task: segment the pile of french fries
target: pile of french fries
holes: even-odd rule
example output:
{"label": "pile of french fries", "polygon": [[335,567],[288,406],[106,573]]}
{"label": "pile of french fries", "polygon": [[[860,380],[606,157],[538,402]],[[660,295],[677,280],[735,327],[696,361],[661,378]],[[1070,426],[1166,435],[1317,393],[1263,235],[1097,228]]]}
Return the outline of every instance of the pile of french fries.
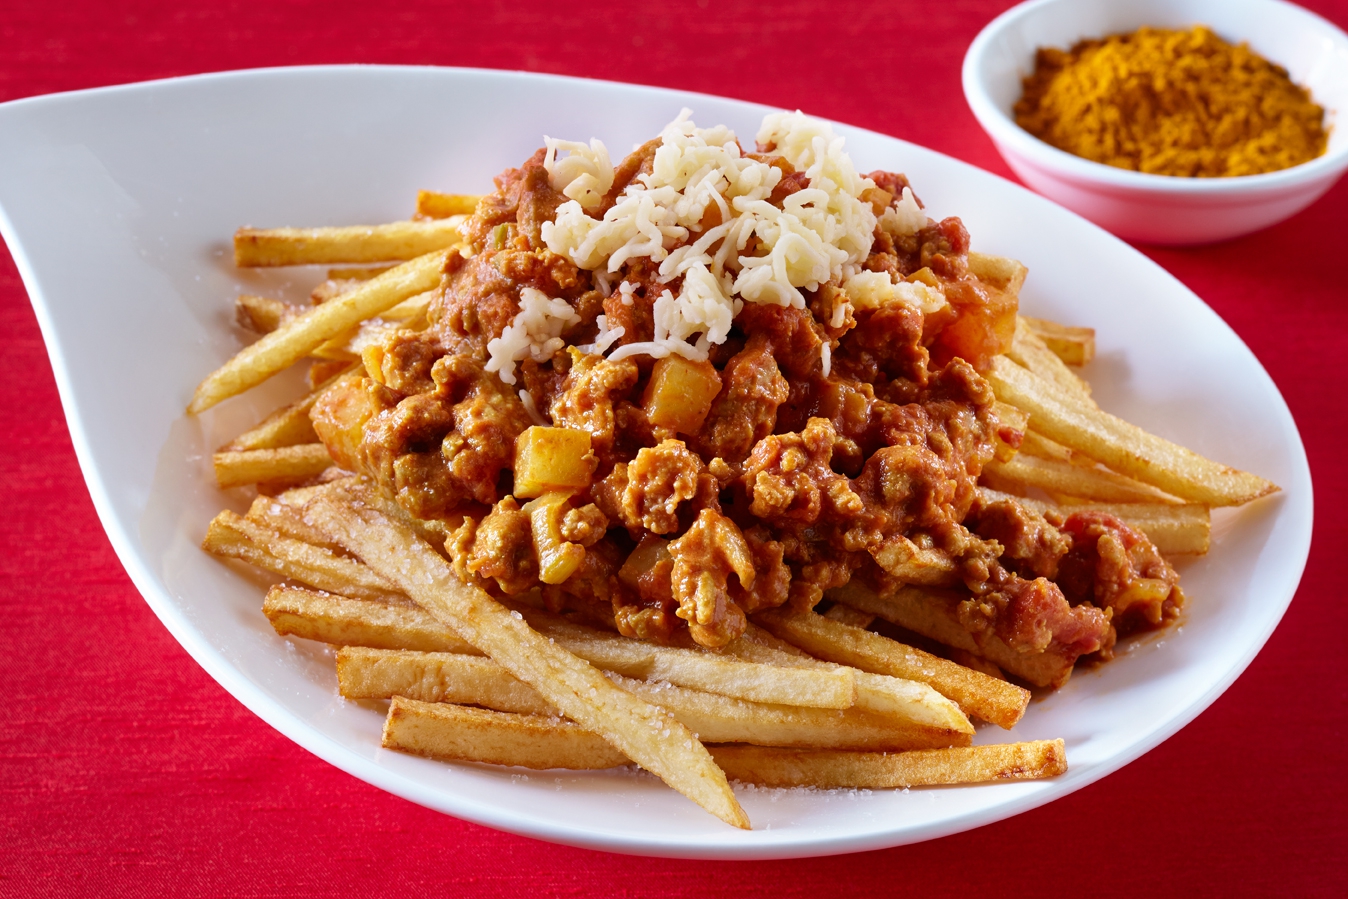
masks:
{"label": "pile of french fries", "polygon": [[[245,515],[224,511],[211,522],[203,546],[209,552],[272,572],[282,580],[267,592],[262,609],[278,634],[337,645],[337,686],[345,699],[389,700],[383,746],[437,759],[538,768],[600,769],[638,764],[734,827],[750,826],[728,780],[778,787],[885,788],[1051,777],[1067,770],[1062,740],[973,746],[973,718],[1007,729],[1021,719],[1031,696],[939,620],[926,621],[910,610],[930,606],[920,584],[890,597],[845,587],[823,613],[786,607],[757,615],[744,637],[721,650],[649,644],[622,637],[607,623],[553,614],[528,595],[508,605],[459,580],[440,549],[447,535],[442,524],[416,520],[360,479],[338,469],[309,422],[309,411],[323,391],[363,373],[364,351],[390,330],[426,328],[426,310],[448,256],[462,241],[458,228],[479,198],[422,191],[414,220],[371,227],[239,230],[234,241],[239,266],[334,265],[305,306],[251,295],[237,299],[238,320],[261,336],[200,384],[187,410],[198,413],[298,363],[310,364],[310,393],[273,413],[214,454],[215,475],[221,488],[255,487],[258,495]],[[997,359],[988,376],[998,398],[1000,419],[1026,434],[1020,446],[1000,445],[984,483],[1038,507],[1101,508],[1140,528],[1167,556],[1207,551],[1210,507],[1243,503],[1277,489],[1262,479],[1218,465],[1098,410],[1085,383],[1069,368],[1091,360],[1093,333],[1022,317],[1011,352]],[[951,661],[867,629],[880,618],[949,643]],[[984,256],[984,264],[1017,264]]]}

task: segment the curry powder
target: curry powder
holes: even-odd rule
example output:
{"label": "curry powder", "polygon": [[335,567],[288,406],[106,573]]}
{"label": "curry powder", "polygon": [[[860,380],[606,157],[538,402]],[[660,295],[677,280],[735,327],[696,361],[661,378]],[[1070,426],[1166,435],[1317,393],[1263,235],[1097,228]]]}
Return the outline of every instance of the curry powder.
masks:
{"label": "curry powder", "polygon": [[1043,141],[1080,157],[1121,168],[1162,175],[1194,177],[1238,176],[1272,172],[1305,162],[1325,153],[1327,141],[1323,109],[1312,101],[1308,91],[1292,83],[1286,70],[1262,58],[1245,44],[1234,47],[1204,26],[1185,30],[1142,28],[1134,33],[1082,41],[1067,51],[1039,48],[1034,73],[1023,80],[1024,93],[1014,108],[1018,124]]}

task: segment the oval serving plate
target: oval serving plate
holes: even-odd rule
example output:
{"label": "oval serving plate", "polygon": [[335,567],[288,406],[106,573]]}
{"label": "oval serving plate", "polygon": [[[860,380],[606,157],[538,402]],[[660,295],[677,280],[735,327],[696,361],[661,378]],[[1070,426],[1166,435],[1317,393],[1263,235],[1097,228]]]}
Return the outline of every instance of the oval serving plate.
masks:
{"label": "oval serving plate", "polygon": [[[963,831],[1041,805],[1105,776],[1159,743],[1201,712],[1240,674],[1271,633],[1293,596],[1311,543],[1312,491],[1304,450],[1288,409],[1263,368],[1231,330],[1179,281],[1106,232],[1011,183],[934,152],[872,132],[838,125],[859,168],[905,171],[934,216],[961,215],[978,250],[1021,258],[1031,270],[1021,303],[1029,313],[1098,329],[1099,354],[1087,374],[1103,407],[1208,455],[1272,479],[1285,489],[1278,496],[1214,518],[1214,550],[1181,566],[1190,606],[1182,628],[1131,644],[1126,654],[1033,704],[1012,739],[1066,738],[1071,771],[1052,781],[906,791],[737,790],[756,829],[736,832],[645,774],[533,772],[436,763],[379,749],[382,708],[337,698],[330,649],[276,636],[260,612],[261,582],[197,549],[208,521],[221,507],[243,505],[213,488],[209,452],[298,390],[296,379],[284,377],[193,420],[182,412],[194,386],[245,339],[232,325],[232,298],[239,292],[303,294],[312,273],[235,271],[229,241],[236,227],[366,223],[406,218],[419,188],[472,193],[488,190],[494,174],[525,159],[548,135],[578,140],[599,137],[617,154],[655,134],[686,105],[702,125],[725,123],[750,140],[766,107],[703,95],[531,74],[421,68],[325,67],[228,73],[22,100],[0,106],[0,227],[26,284],[47,344],[79,461],[108,536],[137,587],[176,639],[228,691],[275,728],[328,762],[385,790],[452,815],[536,838],[619,852],[706,859],[795,857],[881,848]],[[977,742],[1003,742],[1004,731],[983,728]]]}

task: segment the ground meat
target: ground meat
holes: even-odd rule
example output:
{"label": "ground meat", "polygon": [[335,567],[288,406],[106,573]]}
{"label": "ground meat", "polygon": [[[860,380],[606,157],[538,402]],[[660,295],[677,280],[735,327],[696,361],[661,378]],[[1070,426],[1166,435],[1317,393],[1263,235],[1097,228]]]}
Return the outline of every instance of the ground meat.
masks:
{"label": "ground meat", "polygon": [[589,547],[605,536],[609,522],[607,517],[595,504],[589,504],[579,508],[571,509],[564,516],[561,527],[561,538],[566,541]]}
{"label": "ground meat", "polygon": [[691,443],[703,459],[719,457],[733,464],[745,459],[757,441],[773,432],[776,422],[777,410],[789,395],[788,383],[782,375],[766,338],[755,334],[745,349],[731,359],[721,374],[723,386],[701,430]]}
{"label": "ground meat", "polygon": [[1184,603],[1184,596],[1178,585],[1179,576],[1144,535],[1113,516],[1100,512],[1087,511],[1068,515],[1061,529],[1072,541],[1072,548],[1062,559],[1057,580],[1070,601],[1077,603],[1090,602],[1113,613],[1116,628],[1122,633],[1159,627],[1177,617]]}
{"label": "ground meat", "polygon": [[834,521],[846,519],[861,512],[862,503],[845,476],[834,472],[830,464],[837,437],[831,422],[821,418],[811,418],[803,432],[768,436],[759,441],[744,465],[743,483],[750,502],[749,513],[767,521],[787,519],[807,524],[817,521],[822,514]]}
{"label": "ground meat", "polygon": [[1003,549],[1001,557],[1003,564],[1021,576],[1033,578],[1042,577],[1053,581],[1057,576],[1060,559],[1073,547],[1073,538],[1064,534],[1046,520],[1044,516],[1009,498],[988,501],[981,498],[975,500],[965,524],[983,538],[997,542]]}
{"label": "ground meat", "polygon": [[[601,313],[609,329],[624,328],[618,345],[654,340],[654,301],[683,287],[679,277],[661,281],[658,260],[631,258],[616,272],[590,273],[546,249],[540,234],[565,198],[552,188],[540,153],[502,175],[465,227],[470,250],[451,255],[425,331],[393,333],[363,358],[373,378],[336,388],[315,405],[315,428],[339,463],[360,470],[419,519],[467,518],[444,545],[460,577],[502,596],[537,590],[554,610],[579,611],[637,638],[679,643],[683,627],[700,644],[721,647],[744,631],[747,615],[788,602],[811,609],[827,591],[860,576],[883,590],[907,583],[947,587],[968,633],[993,637],[1022,654],[1107,652],[1116,630],[1159,624],[1174,616],[1183,600],[1172,571],[1144,538],[1112,519],[1080,513],[1058,527],[1013,501],[978,501],[976,485],[999,432],[1007,443],[1020,438],[996,420],[991,389],[979,373],[1003,346],[1015,315],[1015,296],[974,276],[969,267],[969,235],[958,218],[930,221],[910,236],[877,231],[865,268],[942,290],[948,305],[928,315],[902,302],[854,309],[836,282],[804,289],[804,308],[747,302],[738,311],[726,340],[707,351],[722,385],[696,434],[652,424],[643,405],[654,362],[644,354],[615,362],[576,347],[594,341]],[[541,521],[542,567],[530,517],[511,494],[515,440],[536,422],[586,432],[597,463],[587,484],[571,483],[572,496],[529,507]],[[525,287],[568,302],[580,320],[561,334],[570,350],[517,363],[515,386],[485,371],[489,342],[514,322]],[[602,217],[632,180],[652,171],[658,139],[637,149],[616,167],[613,186],[593,215]],[[908,186],[903,176],[878,171],[862,197],[879,214]],[[779,206],[810,181],[779,156],[763,155],[782,175],[768,201]],[[722,223],[713,203],[692,235]],[[751,235],[740,254],[760,252],[763,237]]]}
{"label": "ground meat", "polygon": [[639,374],[636,364],[629,359],[612,362],[596,355],[582,355],[573,350],[573,362],[550,409],[554,425],[582,430],[590,434],[592,450],[599,459],[602,467],[607,467],[613,461],[609,453],[615,441],[615,423],[614,406],[615,398],[625,396],[637,382]]}
{"label": "ground meat", "polygon": [[643,528],[655,534],[667,534],[679,528],[678,510],[680,504],[694,497],[697,492],[698,478],[704,467],[700,458],[689,451],[681,440],[667,439],[654,448],[642,448],[626,469],[627,481],[621,500],[622,521],[632,530]]}
{"label": "ground meat", "polygon": [[744,531],[743,535],[751,554],[753,567],[756,573],[751,585],[747,587],[737,579],[730,582],[730,593],[737,606],[747,614],[780,606],[787,600],[792,580],[792,572],[783,560],[784,549],[781,543],[771,539],[771,532],[764,526],[756,526]]}
{"label": "ground meat", "polygon": [[577,301],[590,290],[590,281],[569,260],[546,249],[509,248],[478,253],[447,278],[429,312],[434,334],[445,347],[455,347],[457,352],[472,351],[485,357],[487,343],[500,335],[520,311],[520,291],[527,286],[549,295]]}
{"label": "ground meat", "polygon": [[1089,605],[1070,606],[1056,584],[1043,578],[1028,581],[1011,575],[995,590],[966,600],[959,605],[959,618],[964,627],[973,634],[993,633],[1014,650],[1025,654],[1042,653],[1053,647],[1077,656],[1100,651],[1111,638],[1110,613]]}
{"label": "ground meat", "polygon": [[615,204],[625,188],[638,176],[652,172],[655,154],[662,142],[661,138],[655,138],[639,146],[615,167],[613,184],[605,196],[596,216],[601,217]]}
{"label": "ground meat", "polygon": [[503,593],[511,595],[522,593],[536,585],[538,568],[529,515],[522,511],[513,497],[506,497],[492,509],[490,513],[475,525],[465,522],[465,527],[472,527],[468,533],[457,536],[455,544],[463,549],[463,567],[476,577],[493,579]]}
{"label": "ground meat", "polygon": [[842,338],[832,361],[840,373],[868,383],[883,379],[905,378],[925,387],[929,353],[921,344],[923,333],[923,317],[920,311],[904,304],[892,304],[877,310],[857,313],[857,325]]}
{"label": "ground meat", "polygon": [[696,642],[709,647],[723,646],[740,636],[748,625],[744,611],[732,601],[728,588],[731,575],[737,576],[742,587],[753,588],[755,573],[753,554],[739,528],[729,519],[711,510],[704,510],[683,536],[667,545],[673,563],[671,569],[672,596],[678,604],[678,616],[687,622]]}

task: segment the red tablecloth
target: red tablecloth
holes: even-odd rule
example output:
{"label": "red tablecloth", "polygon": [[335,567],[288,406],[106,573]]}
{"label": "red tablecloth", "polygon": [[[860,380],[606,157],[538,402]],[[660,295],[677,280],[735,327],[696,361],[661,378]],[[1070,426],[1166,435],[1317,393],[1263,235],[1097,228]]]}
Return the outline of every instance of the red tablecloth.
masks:
{"label": "red tablecloth", "polygon": [[[1292,609],[1252,666],[1209,711],[1159,748],[1103,781],[1039,810],[961,835],[899,849],[836,858],[768,863],[701,863],[631,858],[549,845],[460,822],[383,793],[313,758],[255,718],[211,680],[170,637],[132,587],[101,530],[78,470],[34,317],[11,259],[0,257],[0,319],[6,374],[0,385],[0,682],[0,894],[385,895],[430,888],[471,896],[596,895],[931,895],[1346,894],[1348,888],[1348,819],[1345,815],[1348,657],[1339,644],[1348,620],[1336,571],[1348,531],[1348,481],[1339,467],[1348,435],[1343,366],[1348,360],[1348,313],[1342,276],[1347,181],[1299,217],[1260,234],[1212,248],[1145,251],[1196,291],[1244,337],[1283,391],[1301,428],[1315,476],[1319,513],[1309,565]],[[0,7],[0,100],[235,67],[352,62],[463,65],[563,73],[706,91],[812,112],[900,136],[1011,176],[963,103],[959,81],[961,55],[978,29],[1009,4],[1006,0],[736,3],[680,0],[640,8],[519,1],[454,10],[448,4],[327,2],[199,3],[6,0]],[[1308,7],[1348,25],[1348,0],[1307,0]]]}

